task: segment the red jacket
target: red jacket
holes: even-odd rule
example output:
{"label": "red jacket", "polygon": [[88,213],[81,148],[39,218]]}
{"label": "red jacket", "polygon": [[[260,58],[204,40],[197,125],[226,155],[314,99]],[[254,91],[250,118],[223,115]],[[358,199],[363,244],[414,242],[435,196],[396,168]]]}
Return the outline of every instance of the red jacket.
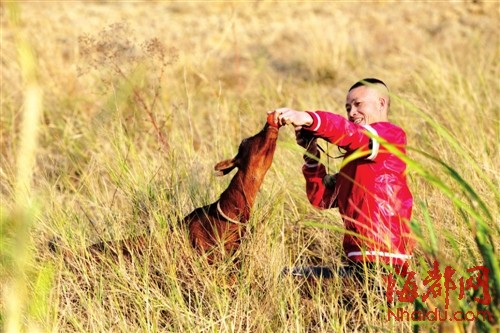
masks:
{"label": "red jacket", "polygon": [[[409,223],[413,204],[412,196],[407,185],[405,172],[406,164],[399,158],[387,150],[376,138],[377,137],[398,148],[402,153],[406,153],[406,134],[401,128],[388,122],[381,122],[363,126],[352,123],[343,117],[329,112],[318,111],[309,113],[313,119],[312,125],[303,129],[314,136],[322,138],[346,150],[343,166],[338,173],[335,189],[326,188],[322,181],[326,173],[325,165],[305,163],[302,170],[306,180],[306,190],[309,201],[317,208],[332,208],[335,199],[347,230],[343,243],[346,256],[353,261],[381,261],[388,264],[401,265],[410,258],[414,247],[414,241],[410,235]],[[367,133],[372,132],[372,139]],[[350,162],[347,158],[354,158]]]}

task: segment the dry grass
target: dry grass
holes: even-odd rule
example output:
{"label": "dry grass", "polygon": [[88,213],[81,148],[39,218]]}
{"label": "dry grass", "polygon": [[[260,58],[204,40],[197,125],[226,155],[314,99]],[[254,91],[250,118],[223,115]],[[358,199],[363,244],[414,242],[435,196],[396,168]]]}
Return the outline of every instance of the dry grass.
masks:
{"label": "dry grass", "polygon": [[[217,161],[233,156],[241,139],[260,130],[267,110],[285,105],[299,109],[325,109],[342,113],[346,89],[359,78],[374,76],[384,79],[394,92],[391,120],[407,129],[411,159],[409,176],[416,203],[413,224],[422,228],[419,252],[465,269],[499,254],[488,254],[492,242],[498,250],[499,182],[499,83],[498,2],[431,3],[211,3],[20,2],[0,4],[1,26],[1,180],[2,312],[0,320],[6,331],[89,332],[348,332],[411,331],[412,322],[389,322],[385,319],[384,299],[370,292],[368,307],[359,304],[360,293],[353,296],[354,308],[340,302],[342,295],[338,282],[309,291],[306,298],[299,283],[278,277],[282,268],[294,264],[339,264],[341,257],[342,222],[336,211],[316,212],[307,202],[300,173],[301,155],[290,129],[282,129],[272,168],[266,177],[241,251],[243,270],[235,272],[229,263],[209,268],[187,245],[184,228],[177,222],[194,208],[213,201],[226,186],[229,178],[214,178],[212,168]],[[83,248],[98,240],[119,239],[143,233],[150,235],[149,255],[131,262],[91,262]],[[47,251],[47,242],[56,235],[72,258],[69,265]],[[453,330],[477,330],[477,323],[456,323]],[[310,222],[324,224],[338,231],[309,226]],[[228,282],[229,271],[237,275],[236,284]],[[425,270],[425,263],[415,260],[415,267]],[[435,328],[432,323],[423,325],[423,331]],[[441,165],[451,166],[462,178]],[[331,168],[338,168],[337,161],[329,161]],[[422,151],[438,159],[427,158]]]}

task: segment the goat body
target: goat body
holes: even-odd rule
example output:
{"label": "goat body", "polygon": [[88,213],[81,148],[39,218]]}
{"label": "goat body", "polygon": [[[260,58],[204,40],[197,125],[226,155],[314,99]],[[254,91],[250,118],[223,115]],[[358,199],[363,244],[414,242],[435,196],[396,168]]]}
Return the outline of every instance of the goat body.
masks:
{"label": "goat body", "polygon": [[256,195],[272,162],[275,150],[278,133],[278,127],[266,123],[263,129],[257,134],[242,141],[237,154],[234,158],[216,163],[215,168],[218,175],[225,175],[235,168],[239,168],[228,187],[216,202],[196,209],[185,217],[183,222],[189,226],[189,235],[192,246],[201,253],[208,253],[209,262],[214,260],[214,251],[218,248],[227,253],[232,253],[237,250],[245,233],[245,224],[249,219]]}

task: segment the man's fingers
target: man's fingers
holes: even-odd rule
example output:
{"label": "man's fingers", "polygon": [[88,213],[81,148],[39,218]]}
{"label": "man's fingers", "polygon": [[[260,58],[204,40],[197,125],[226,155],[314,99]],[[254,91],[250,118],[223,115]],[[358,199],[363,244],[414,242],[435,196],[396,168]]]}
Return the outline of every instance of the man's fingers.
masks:
{"label": "man's fingers", "polygon": [[279,108],[271,111],[267,111],[268,114],[273,113],[274,113],[274,120],[276,124],[280,124],[282,126],[295,123],[294,122],[293,120],[294,116],[294,110],[287,108]]}
{"label": "man's fingers", "polygon": [[282,126],[289,124],[288,120],[289,121],[287,116],[281,114],[278,116],[279,122]]}
{"label": "man's fingers", "polygon": [[278,115],[278,118],[280,122],[280,124],[285,125],[291,124],[293,123],[292,116],[289,112],[283,112]]}
{"label": "man's fingers", "polygon": [[281,126],[282,125],[286,125],[290,123],[289,120],[290,119],[286,116],[280,115],[278,117],[280,121]]}

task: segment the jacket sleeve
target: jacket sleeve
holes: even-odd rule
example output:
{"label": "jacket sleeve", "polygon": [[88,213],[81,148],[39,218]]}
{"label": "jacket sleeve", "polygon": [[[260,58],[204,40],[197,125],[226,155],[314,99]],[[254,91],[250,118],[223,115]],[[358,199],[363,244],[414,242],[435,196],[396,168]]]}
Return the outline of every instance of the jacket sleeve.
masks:
{"label": "jacket sleeve", "polygon": [[306,111],[311,115],[313,122],[309,127],[303,127],[303,130],[312,132],[314,136],[322,138],[338,146],[347,151],[359,150],[363,157],[373,160],[377,155],[379,146],[378,142],[370,137],[369,132],[373,136],[378,136],[377,132],[369,125],[362,126],[352,123],[345,118],[339,115],[324,111],[314,111],[316,112]]}
{"label": "jacket sleeve", "polygon": [[336,200],[334,195],[335,189],[325,186],[323,182],[323,179],[326,174],[326,169],[324,165],[311,159],[306,159],[306,163],[303,165],[302,170],[306,183],[306,191],[308,199],[313,206],[317,208],[323,209],[335,207]]}

